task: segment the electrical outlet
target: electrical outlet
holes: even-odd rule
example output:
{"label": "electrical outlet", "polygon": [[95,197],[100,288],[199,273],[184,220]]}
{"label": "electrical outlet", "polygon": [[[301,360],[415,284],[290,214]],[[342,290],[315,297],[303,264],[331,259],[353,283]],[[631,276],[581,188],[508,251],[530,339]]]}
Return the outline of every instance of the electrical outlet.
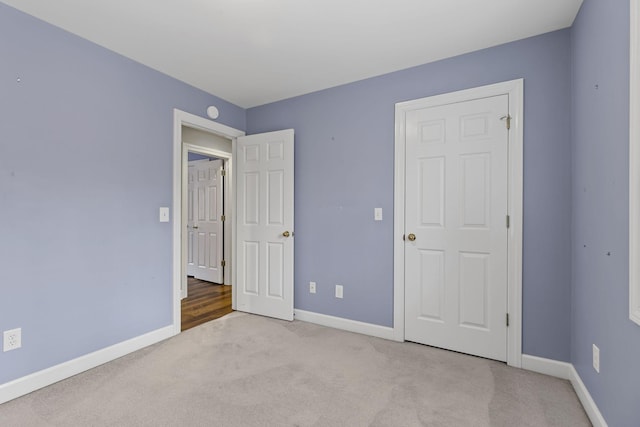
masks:
{"label": "electrical outlet", "polygon": [[3,353],[8,351],[17,349],[21,347],[21,328],[17,328],[12,330],[4,331],[3,336]]}
{"label": "electrical outlet", "polygon": [[312,282],[314,281],[310,282],[309,283],[309,292],[313,294],[317,293],[316,292],[316,282]]}
{"label": "electrical outlet", "polygon": [[343,298],[343,286],[341,285],[336,285],[335,292],[335,297],[338,298]]}
{"label": "electrical outlet", "polygon": [[593,353],[593,366],[594,370],[598,373],[600,372],[600,351],[598,347],[594,344],[593,345],[592,351]]}

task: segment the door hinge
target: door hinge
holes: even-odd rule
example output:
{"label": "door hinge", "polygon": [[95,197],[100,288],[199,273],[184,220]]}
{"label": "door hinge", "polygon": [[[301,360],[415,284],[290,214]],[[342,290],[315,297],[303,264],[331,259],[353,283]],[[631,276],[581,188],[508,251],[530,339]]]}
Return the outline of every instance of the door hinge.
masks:
{"label": "door hinge", "polygon": [[508,114],[500,118],[500,120],[505,120],[507,130],[509,130],[511,126],[511,121],[512,117]]}
{"label": "door hinge", "polygon": [[226,261],[224,260],[221,261],[221,266],[224,267],[226,266]]}
{"label": "door hinge", "polygon": [[506,227],[509,228],[510,228],[510,217],[508,214],[506,217]]}
{"label": "door hinge", "polygon": [[221,220],[222,222],[226,221],[226,216],[224,215],[221,216]]}
{"label": "door hinge", "polygon": [[224,176],[222,177],[226,176],[226,171],[225,169],[221,169],[221,176]]}
{"label": "door hinge", "polygon": [[509,327],[509,315],[510,314],[506,313],[506,326]]}

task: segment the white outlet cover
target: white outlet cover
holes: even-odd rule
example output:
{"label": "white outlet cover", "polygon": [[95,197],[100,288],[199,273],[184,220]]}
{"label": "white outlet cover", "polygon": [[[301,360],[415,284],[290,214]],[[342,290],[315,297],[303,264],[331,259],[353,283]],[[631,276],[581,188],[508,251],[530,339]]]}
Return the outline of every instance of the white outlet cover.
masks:
{"label": "white outlet cover", "polygon": [[309,282],[309,292],[313,294],[317,293],[316,292],[316,282]]}
{"label": "white outlet cover", "polygon": [[21,348],[21,328],[17,328],[12,330],[4,331],[3,336],[3,352],[5,352],[16,349]]}
{"label": "white outlet cover", "polygon": [[382,208],[374,208],[374,220],[377,221],[382,221],[383,217],[382,210]]}
{"label": "white outlet cover", "polygon": [[341,285],[336,285],[335,292],[335,294],[336,298],[343,298],[343,286]]}

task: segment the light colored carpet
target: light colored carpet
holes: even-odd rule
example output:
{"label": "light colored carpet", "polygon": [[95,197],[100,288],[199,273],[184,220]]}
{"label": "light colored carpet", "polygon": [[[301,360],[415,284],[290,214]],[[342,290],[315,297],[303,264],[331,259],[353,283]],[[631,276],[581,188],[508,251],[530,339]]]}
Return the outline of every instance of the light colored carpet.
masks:
{"label": "light colored carpet", "polygon": [[589,422],[571,386],[567,381],[512,368],[501,363],[410,343],[398,343],[323,327],[299,321],[289,322],[233,312],[226,317],[206,323],[165,341],[0,406],[0,423],[3,427],[24,426],[472,426],[590,426]]}

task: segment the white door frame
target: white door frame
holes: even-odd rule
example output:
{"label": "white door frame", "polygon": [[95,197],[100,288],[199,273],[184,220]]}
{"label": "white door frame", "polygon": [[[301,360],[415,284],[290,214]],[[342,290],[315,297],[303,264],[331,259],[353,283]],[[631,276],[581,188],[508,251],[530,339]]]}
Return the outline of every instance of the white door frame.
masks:
{"label": "white door frame", "polygon": [[[181,289],[182,281],[186,279],[186,232],[186,204],[183,197],[187,190],[187,152],[191,151],[206,155],[228,159],[227,179],[231,194],[230,202],[227,206],[232,222],[231,236],[229,240],[232,254],[235,234],[235,183],[232,179],[232,156],[227,153],[203,146],[183,143],[182,138],[182,127],[185,126],[221,136],[230,139],[235,148],[235,139],[240,136],[244,136],[246,132],[191,114],[174,108],[173,168],[173,197],[172,208],[173,212],[172,233],[172,252],[173,324],[174,333],[178,334],[181,330]],[[235,280],[235,269],[232,269],[232,284]],[[235,304],[235,293],[231,294]]]}
{"label": "white door frame", "polygon": [[435,96],[405,102],[397,103],[395,113],[395,155],[394,180],[394,340],[405,341],[405,302],[404,273],[405,259],[404,255],[405,245],[403,238],[405,231],[405,151],[406,142],[405,118],[408,111],[505,94],[509,96],[509,114],[511,118],[511,128],[509,134],[508,177],[508,214],[510,218],[510,227],[508,233],[508,298],[507,305],[509,316],[509,326],[507,332],[507,365],[521,368],[522,350],[522,264],[523,194],[523,79],[509,81]]}

